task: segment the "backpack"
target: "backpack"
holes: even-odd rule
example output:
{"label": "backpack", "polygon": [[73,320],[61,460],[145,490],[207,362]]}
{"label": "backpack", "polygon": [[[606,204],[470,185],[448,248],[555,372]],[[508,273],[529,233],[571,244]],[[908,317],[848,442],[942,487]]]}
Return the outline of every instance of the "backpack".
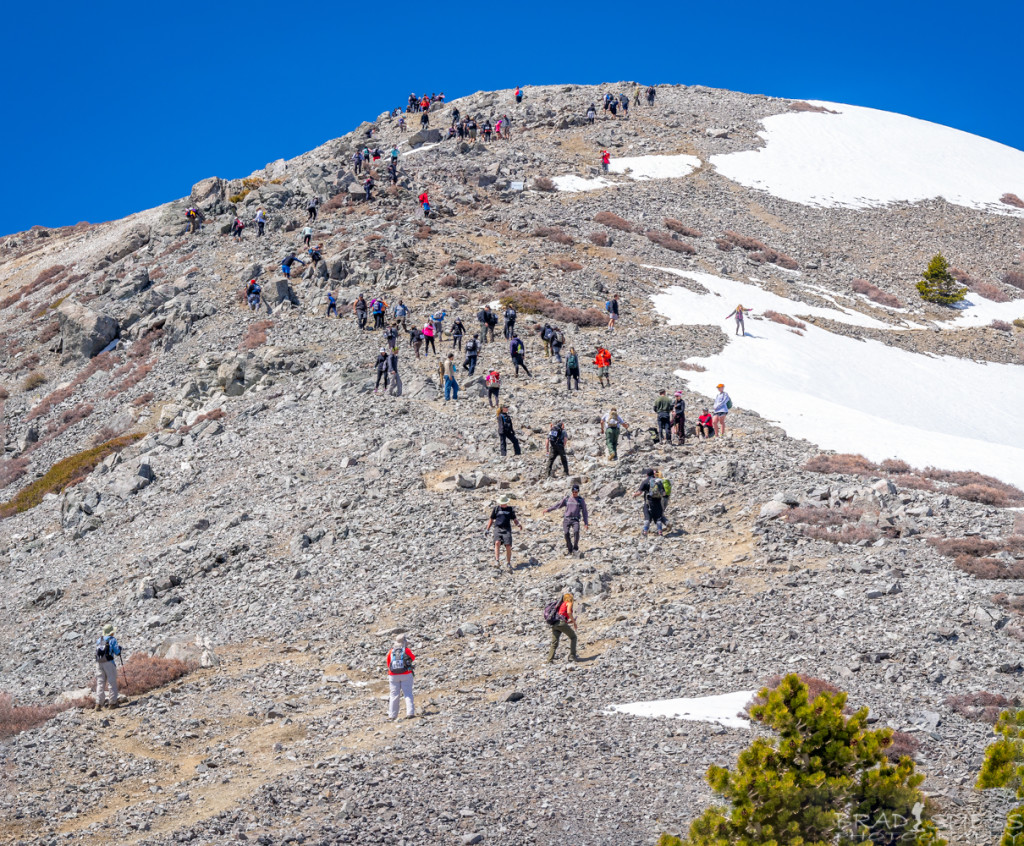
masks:
{"label": "backpack", "polygon": [[664,491],[664,496],[667,500],[671,495],[671,482],[667,479],[663,479],[661,480]]}
{"label": "backpack", "polygon": [[579,366],[578,357],[574,354],[570,354],[567,358],[567,368],[571,370],[578,370]]}
{"label": "backpack", "polygon": [[556,330],[552,337],[552,341],[558,345],[563,345],[565,340],[562,331]]}
{"label": "backpack", "polygon": [[726,405],[727,409],[732,409],[733,405],[731,399],[732,398],[728,399]]}
{"label": "backpack", "polygon": [[502,431],[505,433],[511,432],[513,428],[512,423],[510,416],[506,413],[502,413],[499,417]]}
{"label": "backpack", "polygon": [[98,662],[108,661],[112,661],[114,657],[111,648],[109,639],[105,637],[101,637],[97,642],[96,647],[96,658]]}
{"label": "backpack", "polygon": [[605,302],[605,309],[607,313],[610,313],[612,309],[612,304],[611,300]]}
{"label": "backpack", "polygon": [[409,663],[404,648],[400,650],[391,649],[390,671],[394,674],[396,673],[401,674],[409,671],[408,663]]}
{"label": "backpack", "polygon": [[563,428],[560,427],[549,431],[548,439],[552,445],[557,447],[563,445],[565,441],[565,433]]}
{"label": "backpack", "polygon": [[525,352],[524,347],[521,341],[518,341],[516,348],[516,356],[523,356]]}
{"label": "backpack", "polygon": [[648,496],[651,499],[661,499],[666,496],[664,482],[664,480],[653,478],[650,481]]}
{"label": "backpack", "polygon": [[492,386],[500,383],[500,374],[496,371],[491,371],[486,375],[485,380],[487,384]]}
{"label": "backpack", "polygon": [[558,611],[562,603],[561,596],[559,598],[547,604],[543,610],[543,616],[546,623],[553,626],[560,622]]}

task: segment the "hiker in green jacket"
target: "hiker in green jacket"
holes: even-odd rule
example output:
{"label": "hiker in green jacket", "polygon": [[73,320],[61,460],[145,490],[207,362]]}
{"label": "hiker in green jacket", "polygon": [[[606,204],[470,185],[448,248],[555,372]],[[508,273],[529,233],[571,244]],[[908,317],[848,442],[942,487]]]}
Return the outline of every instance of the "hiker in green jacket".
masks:
{"label": "hiker in green jacket", "polygon": [[654,410],[657,416],[658,442],[665,441],[671,445],[671,416],[673,409],[673,401],[666,395],[666,391],[663,389],[659,391],[659,396],[654,405]]}

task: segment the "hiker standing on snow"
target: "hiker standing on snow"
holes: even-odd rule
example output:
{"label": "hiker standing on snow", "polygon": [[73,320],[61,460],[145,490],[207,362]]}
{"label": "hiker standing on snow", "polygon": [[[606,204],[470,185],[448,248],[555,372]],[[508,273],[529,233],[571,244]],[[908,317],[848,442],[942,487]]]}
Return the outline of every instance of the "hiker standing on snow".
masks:
{"label": "hiker standing on snow", "polygon": [[114,637],[115,629],[113,624],[109,623],[103,626],[101,637],[97,640],[96,647],[97,670],[96,679],[96,699],[95,710],[101,710],[106,705],[106,690],[109,685],[110,697],[109,708],[117,708],[119,695],[118,690],[117,667],[114,659],[121,654],[121,648]]}
{"label": "hiker standing on snow", "polygon": [[414,663],[416,659],[414,654],[407,648],[405,634],[400,634],[396,637],[392,649],[387,653],[386,660],[389,678],[389,710],[387,720],[394,721],[398,719],[399,701],[404,697],[406,709],[406,719],[415,718],[415,711],[413,695]]}
{"label": "hiker standing on snow", "polygon": [[657,478],[654,469],[648,468],[645,477],[638,490],[633,495],[634,497],[643,495],[644,499],[643,512],[644,522],[642,534],[646,539],[652,522],[655,524],[658,537],[662,536],[665,525],[664,511],[663,506],[665,498],[665,490],[663,482]]}
{"label": "hiker standing on snow", "polygon": [[601,418],[601,432],[605,437],[606,447],[608,456],[612,461],[617,460],[617,448],[620,432],[622,430],[629,429],[628,425],[618,413],[616,408],[612,407],[607,414]]}
{"label": "hiker standing on snow", "polygon": [[553,477],[553,466],[556,458],[560,458],[565,475],[569,477],[569,470],[566,450],[567,444],[570,439],[561,420],[551,424],[546,443],[548,459],[547,466],[547,477]]}
{"label": "hiker standing on snow", "polygon": [[515,456],[521,455],[521,448],[518,439],[515,434],[511,417],[506,407],[499,404],[496,416],[500,441],[500,455],[504,458],[507,454],[507,448],[506,441],[511,442]]}
{"label": "hiker standing on snow", "polygon": [[673,407],[673,401],[668,398],[664,389],[661,389],[654,405],[654,410],[657,416],[658,443],[664,441],[671,444],[671,415]]}
{"label": "hiker standing on snow", "polygon": [[579,493],[581,487],[577,484],[572,484],[571,493],[565,497],[557,504],[545,510],[546,513],[565,508],[562,527],[568,555],[578,551],[581,519],[584,528],[589,529],[589,524],[587,508],[585,501]]}
{"label": "hiker standing on snow", "polygon": [[575,662],[577,658],[577,624],[573,611],[574,599],[572,593],[565,593],[555,613],[554,622],[551,622],[551,643],[547,663],[553,663],[561,635],[564,634],[569,638],[570,646],[569,660]]}
{"label": "hiker standing on snow", "polygon": [[712,411],[714,424],[714,434],[719,437],[724,437],[726,428],[726,418],[732,406],[731,399],[724,389],[725,385],[721,383],[717,385],[718,393],[715,399]]}
{"label": "hiker standing on snow", "polygon": [[513,569],[511,564],[512,550],[512,527],[513,523],[517,528],[522,528],[510,503],[510,496],[502,495],[498,501],[498,505],[493,509],[485,529],[485,533],[491,530],[492,524],[494,528],[494,551],[496,564],[500,567],[500,549],[503,544],[506,551],[506,562],[509,569]]}
{"label": "hiker standing on snow", "polygon": [[743,305],[739,305],[725,318],[735,317],[736,329],[735,334],[745,336],[744,317],[745,312],[749,313],[752,309],[744,309]]}

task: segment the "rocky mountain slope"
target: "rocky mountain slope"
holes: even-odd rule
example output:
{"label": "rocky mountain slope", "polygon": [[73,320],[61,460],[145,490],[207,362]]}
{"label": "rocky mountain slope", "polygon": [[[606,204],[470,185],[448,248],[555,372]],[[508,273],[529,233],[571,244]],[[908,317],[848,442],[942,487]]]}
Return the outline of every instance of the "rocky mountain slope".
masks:
{"label": "rocky mountain slope", "polygon": [[[1023,529],[1013,491],[978,497],[959,479],[842,462],[805,465],[822,451],[744,407],[744,385],[733,382],[729,438],[655,446],[646,435],[658,389],[682,390],[691,423],[710,398],[690,389],[682,362],[722,351],[732,327],[670,323],[650,300],[669,285],[700,286],[659,267],[745,280],[809,306],[842,307],[877,320],[876,329],[819,319],[815,325],[919,353],[1021,365],[1021,330],[978,326],[949,332],[950,310],[919,303],[913,284],[940,248],[976,290],[1011,303],[1022,291],[1002,281],[1020,265],[1020,217],[936,199],[864,209],[800,205],[725,179],[709,157],[761,148],[761,119],[813,106],[699,87],[658,86],[656,105],[586,123],[586,105],[628,85],[530,88],[520,106],[509,92],[480,93],[433,109],[430,126],[448,128],[451,106],[478,119],[512,117],[512,138],[472,144],[406,132],[387,114],[294,160],[275,162],[244,180],[203,179],[184,199],[112,223],[19,233],[0,242],[0,500],[13,503],[0,525],[1,690],[23,704],[50,702],[90,681],[93,638],[113,620],[128,654],[198,640],[207,665],[115,712],[67,710],[41,727],[0,741],[0,843],[532,843],[643,844],[684,827],[713,798],[702,778],[708,764],[730,762],[750,738],[750,729],[611,713],[611,704],[758,689],[770,676],[793,670],[837,683],[880,722],[908,734],[953,843],[993,843],[1008,797],[972,790],[990,728],[953,710],[949,697],[983,690],[1013,698],[1021,688]],[[506,344],[486,344],[475,377],[463,378],[457,403],[438,399],[436,355],[417,359],[401,338],[402,396],[372,390],[380,333],[359,332],[348,305],[358,293],[406,302],[418,324],[440,307],[475,331],[480,306],[532,291],[548,314],[520,314],[532,377],[512,378]],[[557,515],[543,513],[567,492],[567,480],[545,476],[544,440],[550,422],[563,419],[572,437],[570,467],[592,511],[580,558],[565,555]],[[639,180],[614,172],[601,190],[549,191],[546,178],[598,176],[601,148],[614,156],[694,155],[701,165],[686,177]],[[383,656],[400,630],[418,656],[418,720],[387,723]],[[548,634],[540,609],[563,589],[579,597],[581,662],[545,664]],[[640,500],[630,497],[651,465],[673,481],[667,537],[641,538]],[[497,566],[483,528],[497,495],[508,493],[522,520],[511,571]],[[499,368],[524,455],[502,459],[481,373]],[[401,150],[398,186],[388,187],[381,166],[374,199],[366,204],[350,157],[365,144]],[[532,325],[557,322],[584,363],[580,392],[567,393],[560,364],[546,358]],[[284,285],[279,261],[300,244],[309,197],[324,200],[314,231],[326,260]],[[616,463],[605,459],[597,420],[613,404],[634,427]],[[958,566],[934,541],[945,537],[991,542]],[[614,333],[586,317],[617,291],[624,316]],[[226,234],[236,213],[248,222],[259,207],[268,213],[267,236]],[[868,280],[908,308],[883,307],[852,292],[853,279]],[[57,469],[79,482],[19,511]],[[591,362],[600,344],[613,351],[612,388],[600,388]],[[251,313],[241,292],[252,277],[263,283],[267,307]],[[184,210],[195,203],[208,219],[201,233],[185,233]],[[337,293],[342,319],[324,319],[326,291]],[[415,197],[428,189],[436,214],[423,221]],[[844,527],[846,544],[819,538],[828,525]],[[88,450],[121,439],[96,463]]]}

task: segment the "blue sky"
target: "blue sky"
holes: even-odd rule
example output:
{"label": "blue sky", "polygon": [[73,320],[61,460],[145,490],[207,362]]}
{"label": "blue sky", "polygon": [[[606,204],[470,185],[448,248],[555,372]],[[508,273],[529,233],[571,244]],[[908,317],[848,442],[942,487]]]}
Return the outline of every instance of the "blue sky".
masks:
{"label": "blue sky", "polygon": [[1024,149],[1024,111],[1020,107],[1020,37],[1024,3],[881,2],[833,4],[736,0],[719,4],[500,3],[398,2],[379,4],[300,3],[70,3],[59,0],[41,6],[21,2],[5,10],[5,44],[0,59],[8,118],[0,149],[7,167],[0,233],[115,218],[186,195],[193,183],[207,176],[240,177],[278,158],[295,156],[404,101],[410,91],[444,90],[449,99],[478,90],[558,83],[642,82],[698,84],[787,97],[825,99],[886,109],[946,124]]}

